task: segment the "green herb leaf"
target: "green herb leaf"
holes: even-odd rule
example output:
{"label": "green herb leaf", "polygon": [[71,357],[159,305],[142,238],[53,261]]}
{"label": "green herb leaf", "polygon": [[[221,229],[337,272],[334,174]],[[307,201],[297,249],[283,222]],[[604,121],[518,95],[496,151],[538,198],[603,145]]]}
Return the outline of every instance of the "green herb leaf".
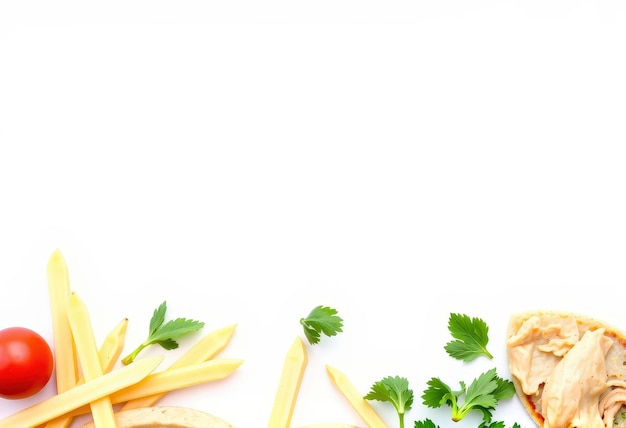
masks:
{"label": "green herb leaf", "polygon": [[422,399],[424,405],[431,408],[438,408],[447,405],[456,409],[457,405],[457,396],[451,388],[439,378],[433,377],[427,382],[428,388],[423,392]]}
{"label": "green herb leaf", "polygon": [[122,359],[122,363],[126,365],[132,363],[139,353],[148,346],[156,344],[167,350],[177,349],[180,346],[176,340],[187,334],[198,331],[204,327],[204,322],[182,318],[171,320],[164,324],[167,307],[165,300],[153,313],[149,326],[150,333],[148,339],[137,347],[134,351]]}
{"label": "green herb leaf", "polygon": [[[485,410],[494,410],[498,401],[494,394],[498,386],[498,385],[495,379],[497,377],[495,368],[481,374],[478,378],[474,379],[467,389],[465,395],[465,403],[460,407],[457,416],[458,420],[462,419],[472,410],[476,409],[481,410],[485,414]],[[491,419],[491,412],[489,412],[487,422]]]}
{"label": "green herb leaf", "polygon": [[496,421],[494,422],[489,423],[485,422],[481,423],[478,428],[505,428],[505,426],[504,422],[500,421]]}
{"label": "green herb leaf", "polygon": [[[495,421],[497,422],[493,422],[489,423],[487,422],[482,422],[479,426],[478,428],[505,428],[505,423],[501,421]],[[518,423],[514,423],[512,427],[513,428],[521,428],[521,427]]]}
{"label": "green herb leaf", "polygon": [[499,401],[507,399],[513,397],[515,394],[515,389],[514,384],[510,381],[502,378],[496,375],[494,378],[497,384],[497,387],[493,394],[495,398]]}
{"label": "green herb leaf", "polygon": [[148,340],[153,344],[158,344],[167,349],[174,349],[178,347],[178,345],[175,340],[187,334],[200,330],[204,325],[204,323],[197,321],[184,318],[177,318],[164,324],[151,335]]}
{"label": "green herb leaf", "polygon": [[456,422],[461,420],[472,411],[480,411],[483,415],[483,421],[487,423],[491,422],[492,412],[500,400],[510,398],[514,393],[513,383],[498,376],[495,368],[481,374],[468,386],[462,381],[460,382],[461,390],[454,391],[438,378],[431,378],[427,383],[428,387],[422,395],[423,404],[432,408],[438,408],[444,405],[451,407],[451,419]]}
{"label": "green herb leaf", "polygon": [[167,307],[166,301],[164,301],[158,308],[154,310],[152,317],[150,321],[149,330],[149,336],[152,336],[162,324],[164,322],[166,313]]}
{"label": "green herb leaf", "polygon": [[438,424],[437,426],[433,421],[429,419],[425,419],[424,421],[415,421],[414,424],[414,428],[440,428]]}
{"label": "green herb leaf", "polygon": [[167,350],[170,350],[175,349],[179,347],[179,344],[174,340],[170,339],[166,339],[158,342],[159,345],[163,348]]}
{"label": "green herb leaf", "polygon": [[487,348],[488,340],[488,325],[481,319],[476,317],[472,318],[465,314],[451,313],[449,319],[448,328],[451,334],[456,340],[450,341],[445,345],[445,349],[448,354],[454,358],[468,362],[473,360],[482,355],[490,359],[494,358]]}
{"label": "green herb leaf", "polygon": [[409,384],[407,378],[396,376],[394,377],[386,377],[381,380],[374,383],[371,388],[370,392],[363,398],[367,400],[376,400],[384,402],[391,402],[394,406],[399,417],[400,424],[400,428],[404,428],[404,414],[411,409],[413,403],[414,397],[413,391],[409,388]]}
{"label": "green herb leaf", "polygon": [[322,333],[330,337],[342,332],[343,322],[342,318],[337,315],[338,311],[327,306],[317,306],[311,311],[307,317],[300,319],[300,323],[303,327],[305,336],[311,345],[316,344],[320,341],[320,337]]}

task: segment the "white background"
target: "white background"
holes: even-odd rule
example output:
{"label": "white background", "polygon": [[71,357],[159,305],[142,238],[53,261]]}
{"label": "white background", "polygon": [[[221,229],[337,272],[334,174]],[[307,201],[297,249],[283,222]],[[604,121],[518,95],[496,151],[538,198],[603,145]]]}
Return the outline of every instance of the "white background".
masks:
{"label": "white background", "polygon": [[[45,266],[55,247],[62,250],[70,270],[71,286],[89,306],[98,341],[124,317],[129,317],[128,350],[143,340],[153,308],[167,299],[170,317],[183,316],[206,321],[206,331],[237,323],[236,334],[221,355],[246,360],[239,370],[227,380],[170,394],[161,403],[191,406],[218,415],[240,428],[266,427],[285,352],[301,331],[298,320],[318,304],[334,306],[345,320],[344,332],[309,349],[309,362],[293,418],[293,426],[322,422],[362,423],[326,377],[325,363],[341,369],[365,395],[374,381],[394,375],[407,376],[416,398],[406,424],[429,417],[443,427],[450,426],[449,411],[424,408],[420,398],[429,377],[439,377],[453,387],[494,366],[507,377],[503,335],[511,313],[542,308],[580,312],[626,327],[622,308],[626,283],[625,115],[626,111],[625,3],[577,1],[549,2],[238,2],[5,2],[0,5],[0,286],[0,326],[26,325],[52,340]],[[450,359],[442,348],[449,339],[447,323],[451,311],[483,318],[489,325],[493,359],[466,364]],[[499,406],[495,419],[534,427],[516,400]],[[0,417],[54,394],[51,386],[29,400],[0,401]],[[372,403],[391,427],[399,424],[390,403]],[[481,418],[477,414],[454,426],[475,428]],[[183,349],[200,336],[181,341]],[[142,355],[163,354],[154,347]]]}

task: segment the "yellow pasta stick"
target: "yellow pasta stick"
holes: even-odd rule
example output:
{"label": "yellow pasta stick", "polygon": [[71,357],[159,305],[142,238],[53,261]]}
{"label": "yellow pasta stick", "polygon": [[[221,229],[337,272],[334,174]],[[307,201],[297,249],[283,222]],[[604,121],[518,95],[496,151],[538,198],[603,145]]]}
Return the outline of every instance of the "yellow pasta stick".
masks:
{"label": "yellow pasta stick", "polygon": [[[107,373],[112,370],[123,350],[128,323],[128,319],[124,318],[106,337],[98,353],[99,358],[103,373]],[[45,426],[45,428],[67,428],[70,424],[73,418],[71,415],[66,415],[48,422]],[[84,378],[80,378],[76,384],[81,384],[84,382]]]}
{"label": "yellow pasta stick", "polygon": [[351,382],[344,373],[333,367],[326,365],[328,375],[334,384],[344,396],[369,428],[387,428],[387,426],[376,412],[363,397],[363,396]]}
{"label": "yellow pasta stick", "polygon": [[111,400],[113,404],[121,403],[147,396],[175,390],[195,385],[223,379],[231,375],[243,362],[243,360],[227,358],[220,358],[172,369],[167,369],[150,375],[141,381],[133,385],[118,391],[111,395]]}
{"label": "yellow pasta stick", "polygon": [[46,428],[68,428],[73,419],[73,416],[69,415],[69,416],[64,415],[64,416],[59,417],[47,422],[43,427]]}
{"label": "yellow pasta stick", "polygon": [[289,428],[295,405],[308,359],[306,348],[302,341],[298,336],[291,346],[285,358],[279,384],[276,392],[268,426],[270,428]]}
{"label": "yellow pasta stick", "polygon": [[[88,382],[102,376],[103,372],[99,360],[97,348],[87,307],[74,291],[69,296],[68,317],[81,367],[85,381]],[[90,403],[95,427],[109,428],[113,428],[117,426],[111,401],[107,395],[95,401]]]}
{"label": "yellow pasta stick", "polygon": [[[243,362],[241,359],[219,358],[204,362],[173,369],[169,368],[165,370],[148,375],[142,381],[115,392],[110,397],[113,404],[118,404],[148,396],[172,391],[183,388],[213,381],[224,379],[233,373]],[[84,406],[74,410],[68,415],[75,416],[84,414],[89,412],[89,406]],[[131,366],[135,363],[127,365]]]}
{"label": "yellow pasta stick", "polygon": [[[172,364],[169,369],[177,368],[211,359],[228,344],[234,332],[236,325],[231,325],[211,332],[206,335]],[[136,399],[126,402],[120,411],[153,406],[168,392],[149,396]]]}
{"label": "yellow pasta stick", "polygon": [[78,376],[78,369],[74,344],[67,316],[67,303],[70,291],[69,276],[66,261],[58,248],[52,254],[48,261],[47,270],[49,297],[52,320],[53,342],[53,349],[55,360],[55,367],[57,392],[63,392],[75,386]]}
{"label": "yellow pasta stick", "polygon": [[125,342],[125,338],[128,324],[128,318],[123,318],[105,338],[98,352],[98,357],[103,373],[107,373],[113,369],[119,358],[123,350]]}
{"label": "yellow pasta stick", "polygon": [[70,412],[75,409],[88,404],[138,382],[154,371],[164,358],[159,356],[157,357],[148,357],[137,360],[131,365],[113,371],[70,389],[31,406],[12,415],[0,420],[0,428],[24,428],[35,427]]}

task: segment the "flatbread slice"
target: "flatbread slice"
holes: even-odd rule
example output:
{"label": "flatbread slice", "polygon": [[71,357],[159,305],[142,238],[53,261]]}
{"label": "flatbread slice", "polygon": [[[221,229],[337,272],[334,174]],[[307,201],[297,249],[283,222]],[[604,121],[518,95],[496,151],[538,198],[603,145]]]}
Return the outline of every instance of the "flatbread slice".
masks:
{"label": "flatbread slice", "polygon": [[603,428],[607,427],[626,428],[626,333],[604,322],[584,315],[557,311],[544,311],[538,310],[511,315],[508,327],[506,344],[509,369],[518,397],[529,414],[539,427],[550,428]]}
{"label": "flatbread slice", "polygon": [[338,423],[319,423],[317,424],[301,426],[298,428],[360,428],[358,427],[353,425]]}
{"label": "flatbread slice", "polygon": [[[118,428],[222,428],[235,428],[231,424],[213,415],[190,408],[173,406],[156,406],[120,411],[115,414]],[[94,428],[93,421],[83,425],[83,428]]]}

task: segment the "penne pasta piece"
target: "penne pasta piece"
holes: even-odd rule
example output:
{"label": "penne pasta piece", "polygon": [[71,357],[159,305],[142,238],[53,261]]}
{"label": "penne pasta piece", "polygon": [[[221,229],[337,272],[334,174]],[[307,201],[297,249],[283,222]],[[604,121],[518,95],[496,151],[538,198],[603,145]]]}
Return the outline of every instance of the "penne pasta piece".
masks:
{"label": "penne pasta piece", "polygon": [[164,357],[147,357],[136,361],[131,365],[121,368],[60,393],[0,420],[0,428],[19,428],[35,427],[68,413],[78,408],[126,387],[135,384],[155,370],[162,361]]}
{"label": "penne pasta piece", "polygon": [[327,371],[328,374],[333,383],[344,396],[366,424],[370,428],[387,428],[387,426],[369,403],[363,397],[363,396],[351,382],[345,374],[333,367],[326,365]]}
{"label": "penne pasta piece", "polygon": [[[97,348],[87,307],[75,292],[72,292],[69,297],[68,310],[68,317],[77,352],[85,381],[87,382],[102,376],[103,372],[99,360]],[[117,426],[111,401],[107,395],[95,401],[90,403],[93,419],[96,427],[109,428],[113,428]]]}
{"label": "penne pasta piece", "polygon": [[207,334],[195,344],[173,363],[171,368],[181,367],[190,364],[202,362],[214,357],[219,352],[224,349],[231,339],[237,325],[230,325],[217,330],[215,330]]}
{"label": "penne pasta piece", "polygon": [[[172,364],[169,369],[173,369],[208,360],[224,349],[229,342],[237,325],[231,325],[209,333],[192,347]],[[154,406],[167,392],[162,393],[136,399],[126,402],[120,411]]]}
{"label": "penne pasta piece", "polygon": [[98,352],[98,357],[103,373],[108,373],[113,369],[119,358],[124,348],[126,334],[128,323],[128,318],[123,318],[105,338]]}
{"label": "penne pasta piece", "polygon": [[276,392],[268,426],[271,428],[289,428],[295,405],[306,366],[308,362],[308,358],[306,348],[302,341],[298,336],[291,346],[285,358],[279,384]]}
{"label": "penne pasta piece", "polygon": [[67,416],[63,415],[65,416],[58,417],[49,421],[42,427],[46,428],[68,428],[71,423],[73,419],[73,416]]}
{"label": "penne pasta piece", "polygon": [[223,379],[229,376],[244,362],[239,359],[221,358],[204,362],[167,370],[151,374],[141,381],[133,385],[118,391],[111,395],[111,401],[115,404],[125,402],[150,395],[158,394],[200,384]]}
{"label": "penne pasta piece", "polygon": [[[123,350],[128,322],[128,318],[124,318],[106,337],[98,353],[100,363],[103,369],[103,373],[107,373],[112,370],[120,355]],[[73,418],[71,415],[65,415],[48,422],[45,426],[45,428],[67,428],[71,422]],[[76,384],[81,384],[84,382],[84,378],[80,378]]]}
{"label": "penne pasta piece", "polygon": [[[200,384],[223,379],[229,376],[244,362],[239,359],[221,358],[173,369],[168,369],[148,375],[143,380],[123,389],[120,389],[111,394],[111,401],[113,405],[118,404],[148,396],[172,391],[183,388]],[[76,416],[89,412],[89,406],[84,406],[74,410],[69,415]],[[135,363],[127,365],[130,368]]]}
{"label": "penne pasta piece", "polygon": [[70,291],[69,277],[66,262],[59,249],[56,249],[49,258],[47,269],[49,297],[52,320],[53,342],[53,349],[55,360],[55,367],[57,392],[63,392],[75,386],[78,376],[78,369],[75,349],[67,316],[67,302]]}

